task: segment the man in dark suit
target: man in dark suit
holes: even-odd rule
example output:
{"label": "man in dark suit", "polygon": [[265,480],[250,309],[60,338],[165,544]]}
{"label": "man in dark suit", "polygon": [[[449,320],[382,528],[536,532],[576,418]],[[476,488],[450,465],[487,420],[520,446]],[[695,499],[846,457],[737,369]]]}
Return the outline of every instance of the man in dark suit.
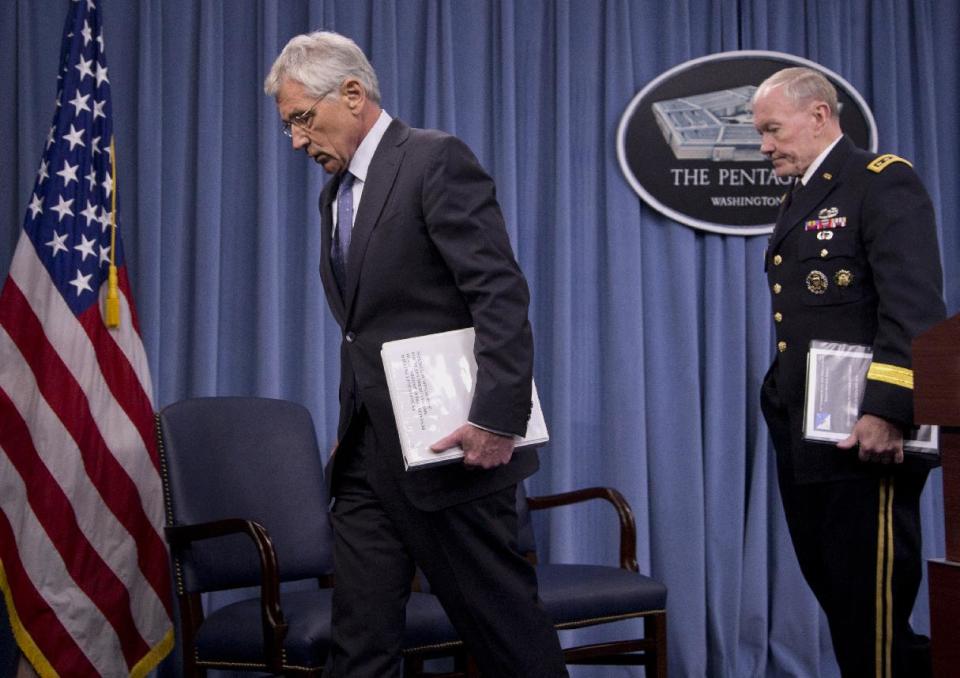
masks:
{"label": "man in dark suit", "polygon": [[[930,464],[910,455],[904,458],[903,437],[913,425],[911,339],[945,317],[935,219],[930,199],[910,164],[897,156],[871,154],[857,148],[840,131],[836,93],[829,81],[813,69],[791,68],[776,73],[759,86],[754,98],[754,124],[762,136],[761,151],[770,158],[778,177],[798,177],[794,188],[785,197],[765,257],[777,338],[777,355],[762,384],[762,406],[777,453],[779,484],[789,529],[802,572],[827,615],[836,656],[844,677],[883,676],[921,677],[930,673],[928,640],[912,632],[909,620],[921,577],[919,500]],[[850,436],[833,446],[803,440],[802,423],[807,349],[814,339],[872,346],[872,357],[858,419]]]}
{"label": "man in dark suit", "polygon": [[[332,648],[326,674],[338,678],[399,676],[404,610],[416,564],[420,567],[485,675],[530,677],[567,675],[555,629],[539,602],[534,570],[516,550],[515,484],[538,469],[535,449],[513,449],[513,436],[524,434],[531,407],[532,337],[527,315],[529,291],[513,254],[491,180],[462,141],[442,132],[411,128],[380,109],[377,75],[353,41],[333,33],[321,32],[293,37],[275,62],[264,87],[273,96],[294,149],[303,150],[333,176],[320,196],[322,243],[320,271],[330,309],[342,329],[339,442],[327,471],[333,497],[335,580]],[[380,353],[383,342],[473,326],[478,370],[469,422],[433,446],[438,451],[458,444],[464,449],[464,463],[405,472]]]}

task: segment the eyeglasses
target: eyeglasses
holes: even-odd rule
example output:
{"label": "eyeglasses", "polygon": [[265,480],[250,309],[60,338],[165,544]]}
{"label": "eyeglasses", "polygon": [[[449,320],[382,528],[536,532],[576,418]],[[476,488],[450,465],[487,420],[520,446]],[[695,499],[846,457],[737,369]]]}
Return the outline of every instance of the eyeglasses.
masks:
{"label": "eyeglasses", "polygon": [[296,125],[302,128],[307,129],[315,107],[325,98],[329,95],[332,90],[321,95],[307,110],[294,116],[288,121],[282,122],[282,133],[289,138],[293,137],[292,125]]}

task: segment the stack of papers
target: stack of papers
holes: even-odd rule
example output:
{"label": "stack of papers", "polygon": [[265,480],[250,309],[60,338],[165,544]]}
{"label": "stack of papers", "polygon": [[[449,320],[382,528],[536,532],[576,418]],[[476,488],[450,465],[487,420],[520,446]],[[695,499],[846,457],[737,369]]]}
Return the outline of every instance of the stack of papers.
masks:
{"label": "stack of papers", "polygon": [[[463,457],[463,450],[457,447],[437,453],[429,447],[467,422],[476,382],[477,367],[474,351],[475,333],[473,328],[457,330],[383,343],[381,354],[405,463],[406,470],[455,461]],[[542,444],[550,440],[534,383],[532,391],[532,410],[525,437],[516,439],[515,446]]]}

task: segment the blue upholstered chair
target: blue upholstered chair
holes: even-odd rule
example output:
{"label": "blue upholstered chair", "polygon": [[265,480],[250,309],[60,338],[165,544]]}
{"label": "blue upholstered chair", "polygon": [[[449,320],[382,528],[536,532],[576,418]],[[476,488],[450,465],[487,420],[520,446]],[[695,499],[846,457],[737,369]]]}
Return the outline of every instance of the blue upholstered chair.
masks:
{"label": "blue upholstered chair", "polygon": [[[328,501],[315,432],[309,412],[300,405],[272,399],[218,397],[186,400],[168,406],[156,416],[167,514],[166,536],[170,546],[178,608],[184,676],[199,676],[209,668],[282,674],[320,675],[330,641],[331,570],[331,531],[328,520]],[[413,658],[442,655],[461,646],[437,599],[426,593],[413,593],[408,607],[405,652]],[[259,594],[204,614],[201,593],[258,586]],[[316,586],[282,587],[280,583],[312,580]]]}
{"label": "blue upholstered chair", "polygon": [[[527,497],[523,483],[517,488],[518,548],[536,567],[540,598],[558,630],[598,627],[632,619],[643,619],[643,635],[638,638],[622,639],[614,636],[623,634],[623,629],[610,628],[611,639],[596,643],[564,648],[566,664],[597,665],[644,665],[647,678],[667,678],[667,645],[666,586],[640,572],[636,559],[636,528],[632,510],[623,496],[615,489],[598,487],[539,497]],[[542,563],[538,559],[530,512],[585,502],[592,500],[607,501],[616,512],[620,533],[618,566]],[[475,678],[479,676],[475,663],[465,650],[453,647],[450,654],[456,657],[456,671],[448,676],[460,678]],[[429,591],[429,582],[421,580],[422,589]]]}
{"label": "blue upholstered chair", "polygon": [[[526,497],[521,483],[518,487],[518,512],[520,520],[520,548],[536,565],[540,597],[558,629],[573,629],[607,624],[628,619],[640,618],[644,619],[644,637],[563,648],[567,664],[618,665],[645,665],[648,678],[665,678],[667,657],[666,628],[666,586],[640,573],[636,559],[636,528],[631,508],[620,493],[610,488],[590,488],[546,496]],[[616,511],[620,529],[619,566],[541,563],[537,561],[535,540],[529,512],[579,503],[596,499],[609,502]]]}

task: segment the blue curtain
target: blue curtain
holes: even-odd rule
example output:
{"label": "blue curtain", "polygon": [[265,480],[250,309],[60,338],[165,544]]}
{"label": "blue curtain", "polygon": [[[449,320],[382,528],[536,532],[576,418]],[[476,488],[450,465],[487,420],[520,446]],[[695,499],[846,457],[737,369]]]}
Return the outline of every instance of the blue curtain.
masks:
{"label": "blue curtain", "polygon": [[[553,439],[529,488],[533,494],[610,484],[625,493],[637,515],[640,566],[668,584],[671,676],[836,676],[825,623],[800,576],[782,517],[770,447],[758,405],[758,386],[772,355],[771,321],[762,265],[765,238],[704,234],[671,221],[642,204],[618,169],[614,139],[619,118],[635,93],[658,74],[681,62],[718,51],[756,49],[783,51],[817,61],[853,83],[874,110],[882,149],[911,159],[926,182],[939,217],[949,311],[960,305],[958,82],[960,15],[957,3],[931,0],[499,0],[349,0],[262,2],[231,0],[102,0],[117,139],[121,225],[159,407],[186,396],[252,394],[293,399],[311,408],[323,446],[335,436],[338,331],[324,304],[318,273],[319,236],[316,198],[326,177],[306,157],[292,153],[260,83],[273,59],[291,35],[322,27],[348,34],[369,54],[380,76],[386,110],[416,126],[438,127],[463,137],[495,178],[515,249],[532,286],[537,380]],[[0,4],[0,274],[6,274],[52,115],[61,25],[69,0],[22,0]],[[557,560],[615,563],[614,519],[600,507],[563,511],[537,524],[544,556]],[[943,555],[942,492],[939,472],[932,475],[923,501],[925,554]],[[576,669],[575,676],[640,676],[642,670]],[[925,583],[914,614],[917,628],[929,629]]]}

